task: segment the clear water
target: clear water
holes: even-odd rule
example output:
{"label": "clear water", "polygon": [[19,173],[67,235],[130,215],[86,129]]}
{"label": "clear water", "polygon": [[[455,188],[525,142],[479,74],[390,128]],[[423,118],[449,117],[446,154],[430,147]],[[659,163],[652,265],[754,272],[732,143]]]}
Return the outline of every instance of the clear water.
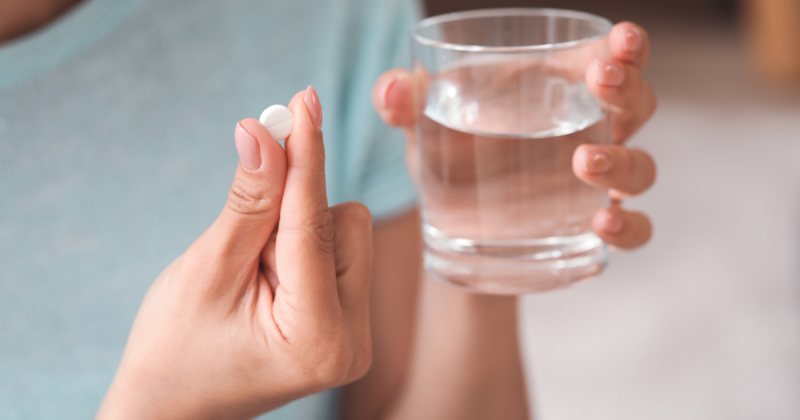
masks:
{"label": "clear water", "polygon": [[601,105],[591,95],[581,79],[570,83],[559,70],[543,66],[516,67],[490,64],[452,70],[452,77],[441,77],[428,85],[426,105],[419,127],[419,158],[427,268],[437,278],[466,288],[491,293],[522,293],[553,289],[598,274],[605,266],[606,252],[603,243],[591,230],[590,221],[595,211],[607,203],[607,193],[582,183],[572,172],[572,155],[580,144],[609,142],[610,121]]}

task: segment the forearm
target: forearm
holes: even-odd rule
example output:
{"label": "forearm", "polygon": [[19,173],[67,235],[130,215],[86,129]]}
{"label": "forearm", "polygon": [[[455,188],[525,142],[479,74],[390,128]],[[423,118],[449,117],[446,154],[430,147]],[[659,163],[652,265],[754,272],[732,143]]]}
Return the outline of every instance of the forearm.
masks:
{"label": "forearm", "polygon": [[373,366],[364,378],[346,388],[343,417],[349,420],[446,419],[527,419],[528,412],[517,335],[516,298],[476,295],[434,283],[425,277],[422,267],[422,241],[419,215],[415,210],[375,226],[373,230],[373,275],[372,296]]}
{"label": "forearm", "polygon": [[385,418],[392,419],[525,419],[529,416],[517,330],[517,298],[479,295],[461,291],[426,280],[423,285],[417,339],[406,385]]}
{"label": "forearm", "polygon": [[349,420],[375,420],[381,418],[393,404],[408,377],[412,347],[414,341],[420,283],[418,278],[422,265],[422,241],[419,224],[419,215],[415,209],[393,219],[376,225],[373,229],[373,281],[371,289],[371,320],[373,347],[372,365],[366,376],[345,388],[342,418]]}

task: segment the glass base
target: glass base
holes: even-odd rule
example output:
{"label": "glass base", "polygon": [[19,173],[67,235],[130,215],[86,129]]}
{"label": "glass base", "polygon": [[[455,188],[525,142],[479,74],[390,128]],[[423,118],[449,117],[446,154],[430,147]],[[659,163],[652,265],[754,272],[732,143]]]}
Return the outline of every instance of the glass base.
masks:
{"label": "glass base", "polygon": [[608,251],[603,241],[592,232],[574,236],[542,238],[518,241],[502,241],[482,242],[444,237],[441,232],[430,226],[424,226],[424,236],[426,247],[424,257],[425,269],[439,282],[475,292],[487,294],[513,295],[542,292],[562,288],[600,274],[608,262]]}

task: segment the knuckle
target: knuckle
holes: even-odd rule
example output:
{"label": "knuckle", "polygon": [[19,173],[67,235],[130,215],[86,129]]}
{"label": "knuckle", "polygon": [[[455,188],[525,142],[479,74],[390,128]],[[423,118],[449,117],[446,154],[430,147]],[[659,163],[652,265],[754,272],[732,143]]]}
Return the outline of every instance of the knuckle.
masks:
{"label": "knuckle", "polygon": [[237,181],[235,181],[229,192],[228,205],[233,211],[243,214],[255,214],[267,212],[275,208],[275,202],[271,197],[265,196],[259,196],[249,192]]}
{"label": "knuckle", "polygon": [[658,106],[658,101],[655,92],[651,86],[647,82],[646,84],[644,98],[644,106],[641,107],[643,114],[643,120],[645,121],[649,119],[654,115],[657,110]]}
{"label": "knuckle", "polygon": [[641,229],[640,237],[639,242],[639,246],[645,245],[649,242],[652,237],[653,231],[653,227],[651,221],[646,216],[642,215]]}
{"label": "knuckle", "polygon": [[305,230],[309,235],[311,240],[319,245],[322,250],[326,252],[332,252],[335,239],[335,229],[333,221],[333,216],[329,208],[326,208],[316,213],[305,222]]}
{"label": "knuckle", "polygon": [[332,254],[334,250],[336,231],[332,214],[329,208],[325,205],[324,209],[318,211],[308,216],[303,216],[301,221],[296,224],[287,224],[279,222],[278,229],[278,236],[282,233],[298,237],[307,247],[315,247],[324,253],[328,253]]}
{"label": "knuckle", "polygon": [[350,382],[355,381],[363,377],[368,372],[372,365],[373,355],[371,345],[368,345],[356,352],[352,361],[351,366],[347,380]]}
{"label": "knuckle", "polygon": [[637,150],[638,153],[642,162],[641,166],[645,167],[644,168],[644,178],[648,180],[651,184],[655,178],[657,169],[656,168],[656,164],[654,160],[651,155],[643,150]]}
{"label": "knuckle", "polygon": [[349,338],[347,333],[342,329],[334,329],[339,331],[319,334],[313,342],[307,348],[312,350],[303,355],[305,369],[302,373],[304,380],[304,387],[316,389],[325,389],[350,383],[364,376],[372,366],[373,352],[371,340],[368,335],[364,335],[354,341]]}
{"label": "knuckle", "polygon": [[634,149],[630,151],[630,159],[629,178],[632,182],[631,193],[637,194],[642,192],[649,188],[655,182],[656,172],[655,163],[651,156],[646,152],[640,149]]}
{"label": "knuckle", "polygon": [[333,207],[331,210],[336,224],[345,228],[362,231],[366,229],[371,229],[372,223],[372,218],[371,213],[365,205],[359,202],[346,202]]}
{"label": "knuckle", "polygon": [[353,358],[353,354],[347,342],[346,338],[342,339],[338,339],[334,344],[330,344],[317,346],[318,351],[310,356],[311,360],[307,365],[309,368],[305,374],[309,386],[313,388],[325,389],[342,384],[348,375]]}
{"label": "knuckle", "polygon": [[637,212],[633,212],[628,215],[627,220],[628,229],[619,237],[619,246],[620,248],[629,250],[638,248],[646,244],[650,240],[652,233],[652,226],[648,218],[644,214]]}
{"label": "knuckle", "polygon": [[641,107],[642,100],[646,100],[647,95],[645,91],[647,84],[641,72],[635,67],[631,65],[625,65],[628,76],[623,84],[618,91],[620,106],[625,109],[630,110],[634,110]]}

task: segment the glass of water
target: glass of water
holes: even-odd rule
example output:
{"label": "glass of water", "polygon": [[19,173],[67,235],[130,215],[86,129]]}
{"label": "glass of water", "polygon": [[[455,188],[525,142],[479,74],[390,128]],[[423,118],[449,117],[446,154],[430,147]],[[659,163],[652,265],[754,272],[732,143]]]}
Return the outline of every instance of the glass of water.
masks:
{"label": "glass of water", "polygon": [[410,160],[421,198],[426,269],[437,280],[473,291],[496,294],[521,294],[556,289],[602,273],[608,257],[605,245],[591,230],[591,219],[596,210],[608,204],[607,192],[584,184],[572,172],[572,156],[579,144],[609,144],[611,124],[607,108],[590,94],[585,83],[585,71],[596,57],[608,58],[607,36],[613,25],[604,18],[580,12],[549,9],[491,9],[447,14],[423,20],[413,30],[418,119],[416,153]]}

